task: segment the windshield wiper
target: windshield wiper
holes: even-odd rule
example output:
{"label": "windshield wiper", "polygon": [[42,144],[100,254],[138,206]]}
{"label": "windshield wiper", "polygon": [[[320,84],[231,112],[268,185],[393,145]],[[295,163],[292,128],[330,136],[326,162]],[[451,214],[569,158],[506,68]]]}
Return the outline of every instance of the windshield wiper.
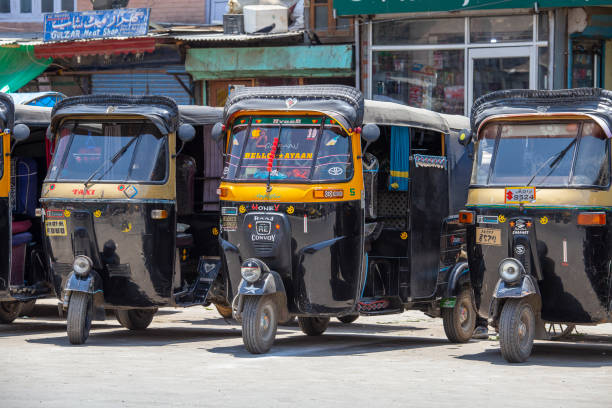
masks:
{"label": "windshield wiper", "polygon": [[105,176],[119,159],[124,155],[132,144],[138,139],[140,135],[136,135],[138,136],[133,136],[131,140],[127,143],[118,151],[115,154],[111,159],[106,161],[92,173],[84,184],[84,191],[88,189],[89,184],[95,175],[107,165],[107,164],[111,164],[105,172],[101,175],[99,179]]}
{"label": "windshield wiper", "polygon": [[548,158],[537,170],[526,185],[527,186],[531,185],[531,184],[536,177],[545,166],[552,160],[549,166],[551,170],[545,175],[541,182],[545,180],[556,168],[556,167],[567,153],[573,145],[573,144],[577,142],[577,138],[574,138],[565,148],[558,153]]}

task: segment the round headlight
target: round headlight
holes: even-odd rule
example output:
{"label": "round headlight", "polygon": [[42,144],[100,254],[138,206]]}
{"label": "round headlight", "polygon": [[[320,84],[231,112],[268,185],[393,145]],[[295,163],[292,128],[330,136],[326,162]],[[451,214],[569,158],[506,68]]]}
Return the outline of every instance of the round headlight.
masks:
{"label": "round headlight", "polygon": [[512,283],[517,281],[525,270],[521,263],[517,260],[513,258],[506,258],[500,262],[499,267],[499,272],[501,279],[508,283]]}
{"label": "round headlight", "polygon": [[73,263],[73,271],[79,276],[86,276],[92,268],[93,264],[92,260],[88,257],[83,255],[78,255],[75,259]]}
{"label": "round headlight", "polygon": [[246,260],[241,267],[241,275],[247,282],[252,283],[256,282],[260,278],[261,274],[261,269],[260,265],[256,262],[251,260]]}

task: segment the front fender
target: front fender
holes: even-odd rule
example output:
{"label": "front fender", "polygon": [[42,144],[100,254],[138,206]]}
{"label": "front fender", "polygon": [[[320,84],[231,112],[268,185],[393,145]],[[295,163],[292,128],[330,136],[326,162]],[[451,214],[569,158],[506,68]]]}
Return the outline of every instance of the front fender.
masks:
{"label": "front fender", "polygon": [[248,282],[242,279],[237,292],[241,295],[259,295],[259,296],[277,293],[279,292],[286,293],[281,277],[277,272],[273,271],[268,273],[264,273],[260,279],[253,283]]}
{"label": "front fender", "polygon": [[87,277],[79,277],[73,271],[68,277],[64,289],[65,291],[70,292],[82,292],[86,293],[93,294],[97,292],[102,292],[102,284],[100,276],[93,270],[88,273]]}
{"label": "front fender", "polygon": [[462,283],[467,279],[469,282],[469,266],[467,262],[458,262],[453,268],[449,274],[447,287],[446,294],[445,298],[451,298],[456,297],[460,288]]}
{"label": "front fender", "polygon": [[494,298],[500,299],[509,298],[522,298],[530,295],[537,294],[539,295],[539,289],[534,277],[530,275],[523,275],[520,282],[516,284],[510,285],[500,279],[497,284],[494,293]]}

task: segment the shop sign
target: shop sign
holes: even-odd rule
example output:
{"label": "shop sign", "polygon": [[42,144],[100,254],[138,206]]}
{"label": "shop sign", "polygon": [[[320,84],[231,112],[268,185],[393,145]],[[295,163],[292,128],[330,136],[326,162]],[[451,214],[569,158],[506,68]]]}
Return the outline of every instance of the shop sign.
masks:
{"label": "shop sign", "polygon": [[148,32],[150,9],[146,8],[138,8],[136,9],[116,9],[74,12],[65,12],[45,14],[44,23],[44,42],[86,39],[118,37],[133,37],[146,35]]}
{"label": "shop sign", "polygon": [[400,0],[333,0],[334,9],[336,10],[337,15],[364,15],[398,13],[429,12],[437,12],[444,11],[451,12],[467,10],[498,9],[514,9],[519,8],[530,9],[534,9],[534,2],[540,8],[575,7],[605,5],[609,5],[610,0],[542,0],[535,2],[532,0],[508,0],[502,1],[480,0],[440,0],[436,1],[426,0],[412,0],[408,1]]}

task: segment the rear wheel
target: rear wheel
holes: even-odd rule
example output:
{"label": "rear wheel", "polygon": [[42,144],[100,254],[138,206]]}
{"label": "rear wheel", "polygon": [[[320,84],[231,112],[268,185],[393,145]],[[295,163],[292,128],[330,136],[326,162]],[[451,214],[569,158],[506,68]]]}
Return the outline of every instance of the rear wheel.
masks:
{"label": "rear wheel", "polygon": [[298,317],[298,323],[301,329],[306,335],[311,336],[316,336],[320,335],[325,332],[328,326],[330,319],[329,317]]}
{"label": "rear wheel", "polygon": [[472,337],[476,323],[476,311],[474,308],[472,298],[472,290],[467,287],[462,289],[457,298],[454,308],[442,308],[442,314],[444,330],[447,337],[452,343],[465,343]]}
{"label": "rear wheel", "polygon": [[34,310],[35,305],[36,303],[36,299],[25,302],[23,302],[20,314],[22,316],[31,316]]}
{"label": "rear wheel", "polygon": [[8,324],[14,321],[20,314],[22,307],[22,303],[17,301],[6,301],[4,302],[0,302],[0,323]]}
{"label": "rear wheel", "polygon": [[90,294],[79,292],[73,292],[70,296],[67,317],[67,332],[69,340],[71,344],[84,344],[89,335],[91,327],[92,307],[92,298]]}
{"label": "rear wheel", "polygon": [[218,312],[223,318],[228,319],[232,318],[233,317],[232,313],[232,309],[230,306],[226,306],[218,304],[214,304]]}
{"label": "rear wheel", "polygon": [[524,299],[509,299],[503,306],[499,323],[499,337],[502,356],[509,362],[514,363],[525,362],[530,355],[532,350],[535,336],[535,314],[531,305]]}
{"label": "rear wheel", "polygon": [[269,351],[275,339],[278,324],[276,306],[270,297],[252,296],[245,296],[242,317],[242,333],[243,341],[248,351],[253,354],[262,354]]}
{"label": "rear wheel", "polygon": [[152,310],[150,309],[131,309],[127,310],[115,310],[115,314],[118,321],[122,326],[130,330],[143,330],[147,328],[152,321],[157,309]]}
{"label": "rear wheel", "polygon": [[350,314],[352,315],[348,315],[342,316],[337,318],[340,322],[345,324],[349,324],[355,321],[359,318],[359,314]]}

